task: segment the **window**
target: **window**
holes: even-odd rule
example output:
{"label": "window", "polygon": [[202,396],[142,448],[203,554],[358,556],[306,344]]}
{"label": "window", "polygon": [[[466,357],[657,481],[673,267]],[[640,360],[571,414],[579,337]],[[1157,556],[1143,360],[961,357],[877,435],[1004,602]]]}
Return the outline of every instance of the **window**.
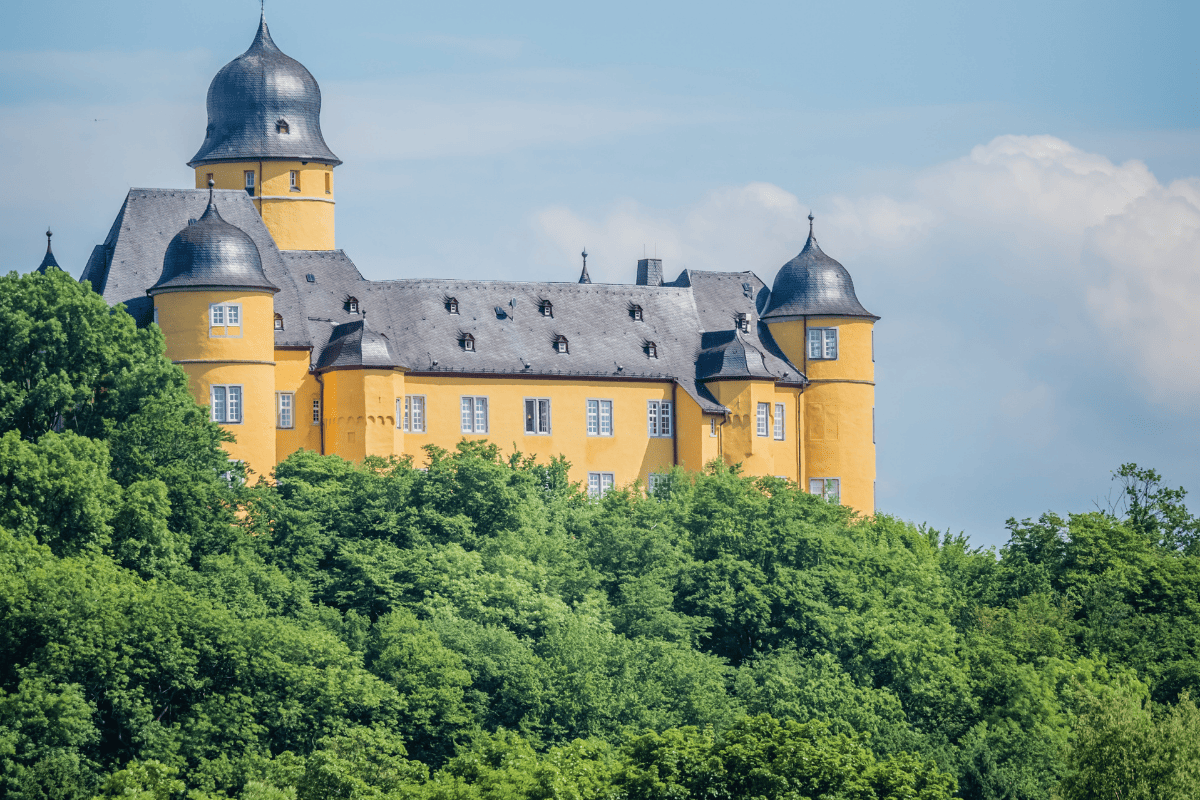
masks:
{"label": "window", "polygon": [[643,321],[643,310],[641,306],[635,304],[630,307],[630,315],[633,320],[638,321]]}
{"label": "window", "polygon": [[345,306],[347,311],[351,313],[358,313],[359,309],[359,301],[354,297],[347,298]]}
{"label": "window", "polygon": [[809,493],[823,497],[827,501],[840,503],[840,478],[809,478]]}
{"label": "window", "polygon": [[745,313],[738,313],[737,318],[737,326],[740,331],[748,333],[750,329],[750,323],[748,315]]}
{"label": "window", "polygon": [[210,304],[210,327],[240,327],[240,304]]}
{"label": "window", "polygon": [[207,173],[206,178],[206,183],[211,182],[215,183],[214,178],[214,173]]}
{"label": "window", "polygon": [[244,171],[245,187],[246,193],[253,197],[255,190],[255,171]]}
{"label": "window", "polygon": [[549,435],[551,431],[550,420],[550,400],[543,398],[528,398],[524,400],[525,410],[525,434],[530,435]]}
{"label": "window", "polygon": [[539,307],[542,316],[547,317],[553,317],[553,308],[551,302],[547,300],[542,300]]}
{"label": "window", "polygon": [[286,120],[280,119],[276,122],[277,133],[282,134],[290,134],[290,127]]}
{"label": "window", "polygon": [[473,352],[475,351],[475,341],[473,336],[468,333],[463,333],[459,341],[461,346],[464,351]]}
{"label": "window", "polygon": [[776,403],[774,407],[773,434],[775,440],[785,440],[784,403]]}
{"label": "window", "polygon": [[332,174],[329,172],[325,172],[325,194],[331,194],[332,188]]}
{"label": "window", "polygon": [[476,397],[462,396],[461,401],[461,418],[462,432],[479,434],[488,432],[488,399],[484,397]]}
{"label": "window", "polygon": [[212,385],[210,388],[211,408],[212,421],[221,423],[234,424],[242,422],[242,385]]}
{"label": "window", "polygon": [[284,330],[283,320],[282,316],[277,313],[274,316],[274,330]]}
{"label": "window", "polygon": [[425,404],[425,396],[409,396],[396,399],[396,413],[397,427],[407,432],[420,433],[426,431]]}
{"label": "window", "polygon": [[306,276],[306,282],[311,283],[315,283],[316,279],[315,275],[309,272]]}
{"label": "window", "polygon": [[320,399],[313,399],[312,404],[312,424],[320,424],[321,418],[321,403]]}
{"label": "window", "polygon": [[586,401],[587,415],[587,436],[613,436],[612,400],[594,400],[590,399]]}
{"label": "window", "polygon": [[710,418],[710,437],[717,437],[717,424],[715,418]]}
{"label": "window", "polygon": [[769,403],[757,403],[756,422],[756,434],[760,437],[767,437],[768,431]]}
{"label": "window", "polygon": [[665,489],[667,485],[667,480],[669,476],[665,474],[653,473],[649,473],[648,478],[648,494],[653,495],[657,494],[660,489]]}
{"label": "window", "polygon": [[808,358],[816,360],[836,360],[838,356],[837,328],[809,328],[808,333]]}
{"label": "window", "polygon": [[667,401],[653,401],[648,401],[648,436],[653,437],[671,437],[672,433],[671,412],[671,403]]}
{"label": "window", "polygon": [[644,346],[644,351],[649,358],[657,358],[657,348],[655,342],[647,342]]}
{"label": "window", "polygon": [[294,427],[294,394],[289,392],[276,392],[277,406],[277,427],[283,429],[290,429]]}
{"label": "window", "polygon": [[614,473],[606,472],[588,472],[588,494],[592,497],[602,497],[613,488],[615,482]]}
{"label": "window", "polygon": [[291,170],[289,175],[290,187],[290,191],[300,192],[300,174],[298,170]]}
{"label": "window", "polygon": [[450,297],[445,300],[445,307],[449,314],[459,314],[459,305],[456,298]]}
{"label": "window", "polygon": [[871,334],[871,358],[873,364],[875,361],[875,343],[874,332],[872,329]]}
{"label": "window", "polygon": [[159,310],[156,306],[153,310],[153,322],[158,325],[159,319]]}
{"label": "window", "polygon": [[554,343],[556,351],[560,354],[566,354],[569,352],[568,341],[565,337],[560,335],[555,338],[555,343]]}

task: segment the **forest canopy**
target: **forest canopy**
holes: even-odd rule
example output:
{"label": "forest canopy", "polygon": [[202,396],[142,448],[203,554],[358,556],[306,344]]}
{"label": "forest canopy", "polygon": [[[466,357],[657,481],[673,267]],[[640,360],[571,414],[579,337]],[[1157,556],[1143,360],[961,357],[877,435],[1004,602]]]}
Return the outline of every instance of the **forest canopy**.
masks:
{"label": "forest canopy", "polygon": [[1010,540],[997,551],[886,515],[862,518],[777,478],[751,478],[715,463],[699,474],[675,471],[651,497],[635,485],[594,500],[569,480],[565,461],[543,463],[491,443],[463,442],[452,452],[430,448],[427,470],[398,459],[354,463],[302,451],[279,464],[271,481],[241,482],[220,448],[225,436],[188,394],[185,376],[163,356],[163,337],[54,269],[43,275],[0,277],[0,335],[9,347],[0,375],[0,797],[206,799],[780,798],[1194,798],[1200,794],[1200,553],[1198,521],[1158,473],[1128,463],[1116,469],[1116,500],[1097,509],[1009,522]]}

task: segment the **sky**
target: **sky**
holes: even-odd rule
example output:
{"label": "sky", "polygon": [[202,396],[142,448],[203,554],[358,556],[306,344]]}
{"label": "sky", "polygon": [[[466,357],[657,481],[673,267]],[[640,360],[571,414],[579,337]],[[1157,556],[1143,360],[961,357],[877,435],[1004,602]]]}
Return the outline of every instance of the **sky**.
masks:
{"label": "sky", "polygon": [[[637,258],[657,254],[670,277],[683,269],[752,270],[766,282],[803,246],[810,208],[823,250],[848,267],[863,305],[876,315],[879,510],[970,537],[979,547],[1003,545],[1006,519],[1090,510],[1107,502],[1113,470],[1130,461],[1156,469],[1200,504],[1200,53],[1200,4],[1194,2],[827,3],[406,3],[269,1],[265,11],[276,44],[307,66],[322,86],[325,140],[344,162],[337,170],[337,240],[368,278],[451,276],[515,280],[575,280],[585,246],[594,282],[633,282]],[[28,271],[40,262],[49,224],[59,263],[76,275],[109,228],[129,187],[192,187],[188,161],[204,139],[206,86],[220,67],[249,47],[260,9],[252,0],[210,0],[204,4],[46,2],[11,4],[0,32],[0,144],[8,190],[0,194],[0,270]]]}

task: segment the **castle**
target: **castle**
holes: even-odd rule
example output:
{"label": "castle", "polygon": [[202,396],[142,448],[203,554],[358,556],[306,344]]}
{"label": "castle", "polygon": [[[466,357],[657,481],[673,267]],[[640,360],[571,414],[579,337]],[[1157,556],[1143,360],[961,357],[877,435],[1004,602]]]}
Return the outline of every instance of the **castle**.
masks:
{"label": "castle", "polygon": [[820,249],[811,231],[802,252],[782,267],[770,289],[753,273],[686,270],[668,282],[660,259],[639,260],[635,284],[594,284],[585,269],[577,282],[511,282],[438,278],[367,281],[334,240],[336,158],[320,133],[321,90],[308,70],[274,45],[264,18],[249,49],[220,70],[208,88],[205,141],[192,159],[196,190],[131,189],[103,244],[95,246],[82,275],[111,304],[123,303],[140,325],[159,324],[169,357],[186,371],[195,397],[237,441],[226,445],[230,456],[262,475],[299,448],[356,459],[404,454],[423,464],[426,444],[450,449],[462,439],[487,439],[545,460],[560,453],[571,462],[571,476],[595,495],[638,480],[650,490],[675,464],[696,471],[714,459],[741,464],[746,474],[780,476],[869,515],[875,507],[873,316],[858,302],[849,273]]}

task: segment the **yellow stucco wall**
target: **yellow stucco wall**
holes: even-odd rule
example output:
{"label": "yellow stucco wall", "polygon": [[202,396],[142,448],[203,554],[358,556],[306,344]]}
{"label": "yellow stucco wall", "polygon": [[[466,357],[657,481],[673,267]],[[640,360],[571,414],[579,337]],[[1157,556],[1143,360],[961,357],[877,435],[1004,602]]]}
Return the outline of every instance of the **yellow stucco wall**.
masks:
{"label": "yellow stucco wall", "polygon": [[[742,463],[745,475],[775,475],[796,481],[800,478],[798,426],[799,390],[788,387],[779,387],[770,381],[711,381],[706,386],[718,401],[730,409],[729,419],[719,432],[721,456],[726,464]],[[780,403],[784,406],[784,437],[781,441],[774,438],[775,405]],[[767,436],[758,435],[757,415],[759,402],[768,404]]]}
{"label": "yellow stucco wall", "polygon": [[[283,161],[251,161],[200,165],[195,172],[197,188],[207,188],[208,175],[212,174],[216,189],[245,189],[245,171],[255,171],[255,204],[280,250],[334,250],[335,211],[333,188],[333,167],[315,162]],[[294,191],[290,185],[290,172],[298,171],[299,187]]]}
{"label": "yellow stucco wall", "polygon": [[325,403],[324,418],[326,453],[339,455],[349,460],[361,460],[368,455],[388,456],[404,454],[404,433],[395,424],[395,399],[404,395],[404,374],[395,370],[334,370],[323,374]]}
{"label": "yellow stucco wall", "polygon": [[810,382],[802,397],[803,453],[801,485],[806,488],[810,477],[840,477],[842,502],[866,514],[874,514],[874,485],[876,477],[875,445],[873,441],[874,369],[871,336],[874,322],[858,318],[812,317],[807,319],[807,328],[838,328],[838,358],[834,360],[808,360],[806,356],[804,320],[770,323],[771,333],[788,358],[803,369]]}
{"label": "yellow stucco wall", "polygon": [[[190,389],[199,403],[208,407],[211,401],[210,386],[228,384],[242,386],[242,423],[221,425],[235,436],[236,442],[224,445],[232,459],[245,461],[253,472],[261,476],[268,475],[276,462],[275,435],[275,369],[273,337],[273,299],[270,293],[231,291],[167,292],[154,296],[155,317],[166,338],[167,356],[182,367],[188,376]],[[212,303],[241,304],[240,327],[210,327],[210,307]]]}
{"label": "yellow stucco wall", "polygon": [[310,351],[306,349],[277,349],[275,353],[276,368],[275,373],[276,392],[288,392],[293,394],[294,417],[292,429],[276,428],[276,457],[281,460],[301,449],[305,449],[321,453],[321,424],[313,422],[312,405],[314,400],[320,400],[321,386],[309,371]]}
{"label": "yellow stucco wall", "polygon": [[[688,470],[697,472],[702,470],[705,464],[720,457],[720,443],[721,427],[724,422],[724,415],[705,414],[697,402],[685,392],[681,390],[677,391],[678,405],[676,413],[679,427],[678,436],[679,465]],[[717,436],[713,436],[711,422],[715,420]]]}

